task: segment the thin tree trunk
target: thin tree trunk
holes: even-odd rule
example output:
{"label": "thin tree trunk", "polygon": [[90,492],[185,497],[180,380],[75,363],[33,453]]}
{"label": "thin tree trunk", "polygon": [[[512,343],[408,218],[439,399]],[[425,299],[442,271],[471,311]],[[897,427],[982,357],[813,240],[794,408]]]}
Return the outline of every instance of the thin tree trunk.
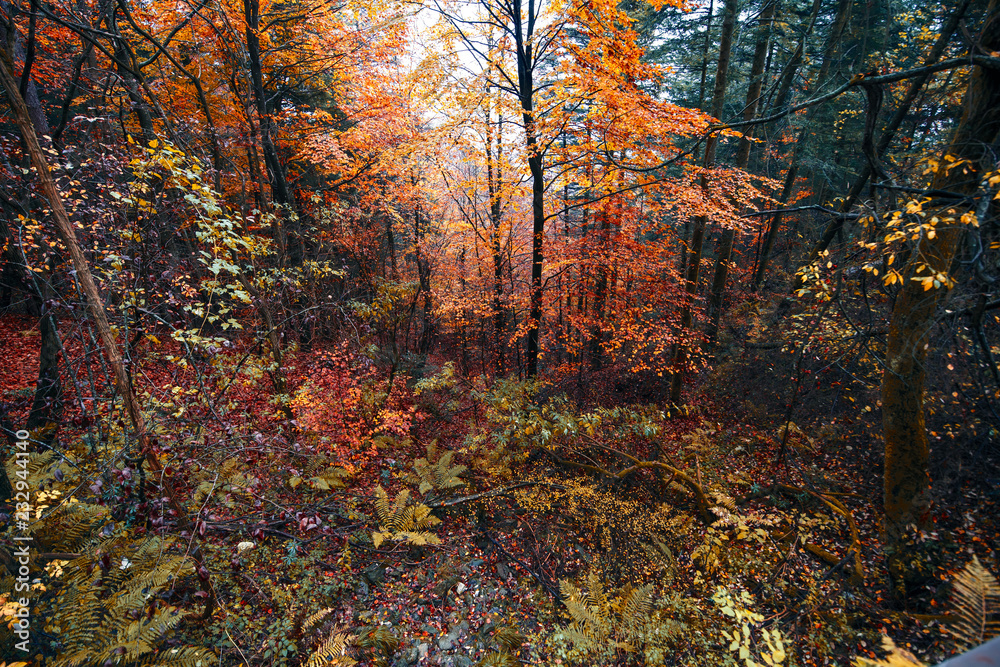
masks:
{"label": "thin tree trunk", "polygon": [[[756,114],[763,86],[763,73],[767,55],[771,28],[776,7],[777,0],[767,0],[758,20],[757,36],[743,116],[744,121],[751,121]],[[724,294],[736,231],[732,228],[725,228],[723,232],[720,250],[716,261],[715,272],[709,302],[710,323],[707,334],[710,341],[714,341],[717,336],[723,303]],[[735,168],[745,170],[749,164],[752,145],[750,138],[751,132],[749,128],[739,144]]]}
{"label": "thin tree trunk", "polygon": [[527,341],[527,376],[534,379],[538,373],[540,350],[540,334],[543,300],[542,278],[544,257],[544,194],[545,188],[542,153],[537,141],[537,132],[534,115],[534,45],[532,41],[536,16],[535,0],[528,0],[528,19],[526,32],[522,23],[522,4],[520,0],[513,0],[511,5],[517,61],[519,96],[524,126],[527,157],[532,183],[532,235],[530,301]]}
{"label": "thin tree trunk", "polygon": [[[44,141],[49,132],[49,127],[47,119],[39,99],[36,86],[30,75],[31,67],[31,60],[26,53],[26,49],[15,29],[12,34],[8,34],[7,25],[0,20],[0,48],[12,55],[12,61],[9,65],[12,73],[16,72],[13,62],[19,62],[24,63],[24,70],[18,85],[18,89],[22,98],[25,102],[29,116],[38,136]],[[18,10],[5,0],[1,0],[0,7],[5,15],[13,17]],[[33,52],[34,46],[31,39],[26,47]]]}
{"label": "thin tree trunk", "polygon": [[[729,64],[731,56],[732,42],[738,11],[738,0],[725,0],[719,55],[713,92],[712,114],[716,119],[723,116]],[[698,281],[707,217],[697,216],[694,222],[691,243],[687,256],[687,269],[685,293],[685,301],[681,315],[681,336],[692,328],[694,303],[698,285]],[[677,345],[674,363],[670,400],[675,405],[680,405],[681,393],[684,371],[688,358],[688,351],[686,345]],[[711,134],[706,141],[703,166],[706,170],[713,167],[718,139],[718,134]],[[703,172],[700,179],[701,188],[707,191],[709,186],[707,173]]]}
{"label": "thin tree trunk", "polygon": [[39,355],[39,366],[38,379],[31,409],[25,427],[32,435],[32,439],[48,447],[54,442],[62,411],[62,389],[59,372],[59,359],[61,348],[56,328],[57,324],[55,316],[50,312],[42,315],[40,322],[41,343]]}
{"label": "thin tree trunk", "polygon": [[[825,45],[822,63],[813,89],[819,91],[828,78],[833,59],[850,16],[852,4],[851,0],[840,0],[835,18]],[[812,119],[819,106],[810,107],[795,142],[792,156],[786,175],[781,202],[788,202],[794,191],[795,179],[798,173],[800,157],[808,139]],[[775,214],[762,249],[754,281],[755,286],[762,284],[765,276],[770,253],[777,235],[782,218],[782,214]]]}
{"label": "thin tree trunk", "polygon": [[263,74],[259,35],[260,9],[259,0],[244,0],[245,38],[253,92],[257,112],[264,162],[268,172],[273,201],[286,208],[281,213],[286,231],[289,262],[293,265],[301,264],[304,252],[303,243],[294,212],[295,204],[276,146],[274,138],[275,132],[263,83]]}

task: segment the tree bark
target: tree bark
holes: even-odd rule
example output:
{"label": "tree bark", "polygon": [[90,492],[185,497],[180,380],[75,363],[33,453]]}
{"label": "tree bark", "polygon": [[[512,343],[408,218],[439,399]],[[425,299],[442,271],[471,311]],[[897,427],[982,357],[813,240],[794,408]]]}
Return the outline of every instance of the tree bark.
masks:
{"label": "tree bark", "polygon": [[[7,26],[0,20],[0,48],[11,54],[13,62],[23,62],[25,67],[18,85],[18,89],[26,105],[29,117],[39,137],[46,137],[49,133],[49,127],[47,118],[41,105],[36,86],[30,75],[30,60],[27,56],[25,46],[22,42],[16,30],[8,35]],[[0,0],[0,7],[6,15],[14,17],[18,10],[5,0]],[[12,75],[16,72],[16,68],[10,63]],[[29,43],[28,49],[33,51],[34,47],[33,43]]]}
{"label": "tree bark", "polygon": [[524,128],[529,170],[532,182],[532,256],[529,318],[527,338],[527,377],[532,378],[537,377],[540,357],[540,330],[542,315],[543,295],[542,278],[544,258],[544,193],[545,187],[542,152],[537,140],[537,132],[534,115],[534,45],[533,41],[537,8],[534,0],[528,0],[527,5],[528,16],[526,26],[522,18],[523,7],[521,0],[512,0],[511,14],[517,63],[518,90]]}
{"label": "tree bark", "polygon": [[39,368],[38,379],[31,409],[25,427],[32,435],[32,440],[48,447],[54,442],[62,411],[62,390],[59,373],[59,359],[61,348],[56,329],[56,317],[51,313],[43,313],[40,322],[41,343],[39,355]]}

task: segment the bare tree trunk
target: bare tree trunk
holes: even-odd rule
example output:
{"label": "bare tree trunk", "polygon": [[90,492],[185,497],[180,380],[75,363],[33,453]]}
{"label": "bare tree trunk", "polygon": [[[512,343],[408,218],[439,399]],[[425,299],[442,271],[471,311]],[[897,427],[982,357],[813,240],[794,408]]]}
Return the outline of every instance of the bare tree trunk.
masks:
{"label": "bare tree trunk", "polygon": [[[850,17],[852,4],[851,0],[840,0],[835,18],[825,45],[822,63],[813,89],[819,91],[828,77],[834,56]],[[811,121],[818,107],[811,107],[797,136],[783,187],[782,202],[787,202],[794,192],[800,157],[808,139]],[[770,254],[782,220],[782,214],[778,213],[773,218],[761,252],[754,281],[755,287],[763,283]],[[785,101],[778,100],[783,105]]]}
{"label": "bare tree trunk", "polygon": [[295,202],[284,172],[274,139],[275,132],[263,83],[263,69],[259,38],[260,8],[259,0],[244,0],[245,36],[253,93],[257,111],[263,157],[268,173],[274,201],[286,208],[281,214],[286,230],[289,261],[294,265],[300,264],[304,255],[303,240],[294,214]]}
{"label": "bare tree trunk", "polygon": [[41,343],[39,355],[39,368],[38,379],[31,409],[25,427],[32,435],[32,439],[48,447],[54,442],[62,411],[62,389],[59,373],[59,358],[61,347],[56,329],[57,323],[54,314],[47,312],[42,315],[40,322]]}
{"label": "bare tree trunk", "polygon": [[[751,121],[756,114],[763,85],[763,75],[768,49],[771,27],[773,21],[777,0],[767,0],[758,20],[757,36],[743,115],[744,121]],[[709,310],[710,322],[707,334],[710,341],[715,341],[718,331],[730,261],[736,233],[736,229],[728,228],[723,230],[720,250],[716,261],[715,272],[709,302]],[[749,136],[752,130],[748,130],[740,142],[735,167],[739,169],[746,169],[749,164],[752,145]]]}
{"label": "bare tree trunk", "polygon": [[[39,137],[46,137],[49,133],[49,127],[47,119],[39,99],[36,86],[30,75],[31,67],[31,60],[26,53],[25,47],[15,29],[8,34],[8,26],[0,20],[0,48],[10,53],[14,62],[24,62],[24,69],[18,87],[21,96],[25,102],[31,121]],[[0,0],[0,7],[6,15],[13,18],[18,10],[5,0]],[[33,40],[29,40],[28,49],[33,51],[34,47]],[[11,72],[15,73],[16,69],[12,68]]]}
{"label": "bare tree trunk", "polygon": [[[720,119],[723,114],[729,64],[731,56],[732,42],[738,11],[738,0],[725,0],[720,46],[713,96],[712,116]],[[692,329],[694,303],[698,285],[698,281],[707,217],[698,215],[694,221],[691,242],[686,261],[687,269],[685,294],[686,300],[681,313],[681,328],[682,334]],[[686,345],[678,345],[675,356],[670,399],[673,404],[680,405],[684,370],[688,357],[688,351]],[[711,168],[714,164],[718,135],[714,133],[707,138],[703,163],[705,169]],[[709,185],[707,174],[703,173],[700,180],[701,187],[707,191]]]}

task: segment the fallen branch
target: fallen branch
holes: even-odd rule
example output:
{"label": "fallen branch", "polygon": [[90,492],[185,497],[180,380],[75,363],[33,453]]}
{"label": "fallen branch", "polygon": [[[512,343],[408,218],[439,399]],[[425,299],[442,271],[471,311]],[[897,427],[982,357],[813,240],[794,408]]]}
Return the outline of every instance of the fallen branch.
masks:
{"label": "fallen branch", "polygon": [[[856,523],[850,511],[840,501],[811,490],[786,484],[779,484],[778,488],[788,493],[797,494],[805,493],[816,498],[828,506],[832,511],[844,517],[848,524],[852,540],[845,555],[853,555],[854,567],[854,579],[859,581],[864,579],[864,570],[861,558],[861,549],[860,534]],[[816,553],[808,547],[812,545],[805,545],[810,552]],[[840,561],[835,558],[833,565]]]}

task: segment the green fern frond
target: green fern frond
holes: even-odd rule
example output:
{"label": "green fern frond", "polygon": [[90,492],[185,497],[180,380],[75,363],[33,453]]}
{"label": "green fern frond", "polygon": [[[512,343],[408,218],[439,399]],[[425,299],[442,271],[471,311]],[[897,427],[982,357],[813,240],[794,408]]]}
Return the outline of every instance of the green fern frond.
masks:
{"label": "green fern frond", "polygon": [[1000,634],[1000,584],[995,576],[984,567],[976,556],[954,579],[951,603],[956,619],[948,630],[956,639],[956,644],[960,650],[967,650]]}
{"label": "green fern frond", "polygon": [[586,604],[582,592],[567,581],[561,581],[560,586],[564,599],[563,601],[573,620],[573,628],[587,638],[585,642],[597,641],[610,635],[611,627],[606,613],[608,609]]}
{"label": "green fern frond", "polygon": [[415,528],[419,528],[423,529],[430,528],[440,524],[441,520],[431,514],[432,509],[422,503],[413,507],[412,512],[411,525]]}

